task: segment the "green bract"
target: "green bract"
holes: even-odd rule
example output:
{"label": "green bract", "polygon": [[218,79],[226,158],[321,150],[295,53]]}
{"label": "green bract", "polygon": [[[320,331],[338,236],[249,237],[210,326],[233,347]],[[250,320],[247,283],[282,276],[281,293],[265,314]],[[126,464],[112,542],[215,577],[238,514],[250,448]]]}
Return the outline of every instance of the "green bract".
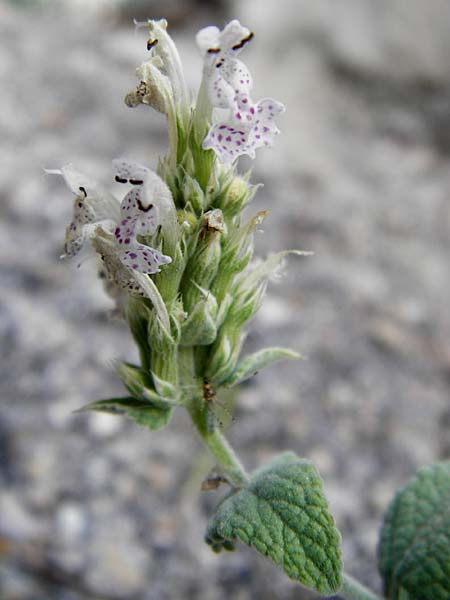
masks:
{"label": "green bract", "polygon": [[149,428],[152,430],[157,430],[165,427],[170,419],[172,412],[172,408],[169,404],[164,406],[161,402],[153,403],[148,400],[141,400],[131,397],[123,397],[119,398],[114,398],[96,401],[89,404],[80,409],[80,411],[86,411],[90,410],[117,415],[123,415],[132,419],[138,424]]}
{"label": "green bract", "polygon": [[328,506],[322,488],[322,481],[312,462],[298,458],[294,453],[285,453],[254,474],[246,488],[227,497],[220,505],[207,526],[206,541],[216,551],[234,549],[234,542],[239,539],[282,567],[289,577],[298,581],[303,585],[324,594],[336,593],[341,585],[342,562],[340,548],[340,536],[328,511]]}
{"label": "green bract", "polygon": [[385,593],[389,600],[448,600],[450,596],[450,461],[421,469],[413,479],[397,493],[387,512],[381,534],[379,549],[379,568],[384,581]]}

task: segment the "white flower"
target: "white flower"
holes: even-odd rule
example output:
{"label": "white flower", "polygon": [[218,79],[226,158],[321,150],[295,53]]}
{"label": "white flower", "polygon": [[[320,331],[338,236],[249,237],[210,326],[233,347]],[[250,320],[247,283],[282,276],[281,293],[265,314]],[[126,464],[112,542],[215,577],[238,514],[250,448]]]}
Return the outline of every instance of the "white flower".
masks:
{"label": "white flower", "polygon": [[245,64],[235,57],[254,36],[248,29],[240,25],[239,21],[233,20],[221,31],[216,27],[208,27],[200,30],[197,36],[197,43],[205,58],[203,80],[211,105],[216,108],[228,109],[229,113],[226,119],[212,126],[203,142],[204,149],[212,148],[222,162],[233,162],[239,155],[247,154],[253,158],[258,147],[271,146],[279,131],[274,122],[275,117],[286,110],[280,102],[267,98],[254,103],[250,95],[253,84],[251,76]]}
{"label": "white flower", "polygon": [[120,217],[120,202],[102,186],[76,170],[70,164],[60,169],[46,170],[46,173],[51,174],[61,175],[72,192],[76,195],[73,206],[73,215],[72,220],[66,229],[63,257],[72,257],[80,252],[86,239],[92,235],[97,225],[101,224],[107,229],[111,230]]}
{"label": "white flower", "polygon": [[241,108],[226,121],[212,125],[203,142],[203,148],[210,148],[214,150],[220,160],[225,163],[229,163],[245,153],[254,159],[256,148],[273,145],[275,136],[280,132],[274,122],[274,118],[286,110],[280,102],[267,98],[249,107]]}
{"label": "white flower", "polygon": [[173,225],[170,192],[164,182],[154,173],[145,167],[123,159],[114,160],[115,180],[121,183],[129,183],[133,186],[120,203],[115,197],[102,187],[69,166],[46,172],[62,175],[69,187],[76,195],[74,203],[72,220],[66,229],[64,257],[72,257],[80,252],[86,240],[90,240],[95,250],[101,255],[110,280],[118,286],[129,291],[142,293],[142,286],[137,280],[137,274],[133,272],[149,275],[159,272],[160,266],[168,264],[173,260],[140,240],[145,237],[154,235],[163,220],[166,227]]}
{"label": "white flower", "polygon": [[237,95],[248,95],[252,87],[252,78],[245,64],[236,57],[248,41],[252,40],[253,34],[246,28],[241,26],[238,20],[233,20],[221,31],[215,26],[207,27],[199,31],[196,37],[197,44],[204,56],[204,77],[207,83],[207,91],[211,104],[215,107],[237,110]]}
{"label": "white flower", "polygon": [[120,220],[117,224],[114,233],[116,240],[120,247],[119,254],[120,259],[123,264],[137,271],[150,275],[160,271],[159,266],[172,262],[171,257],[165,255],[147,245],[140,243],[137,236],[146,236],[155,234],[157,227],[160,223],[160,212],[158,208],[158,187],[166,186],[158,176],[144,167],[122,160],[113,161],[116,172],[115,180],[121,183],[130,183],[134,186],[126,195],[122,201],[120,211]]}

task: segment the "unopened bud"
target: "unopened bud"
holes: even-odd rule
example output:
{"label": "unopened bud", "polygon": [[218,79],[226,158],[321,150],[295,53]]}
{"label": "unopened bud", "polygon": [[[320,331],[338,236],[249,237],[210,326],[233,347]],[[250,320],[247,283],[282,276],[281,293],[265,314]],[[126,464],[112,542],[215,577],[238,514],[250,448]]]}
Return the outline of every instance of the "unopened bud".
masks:
{"label": "unopened bud", "polygon": [[217,328],[216,319],[218,310],[217,301],[211,292],[205,292],[205,297],[197,303],[191,312],[188,318],[181,326],[181,335],[180,344],[189,346],[200,345],[208,345],[213,343],[217,334]]}
{"label": "unopened bud", "polygon": [[201,188],[197,180],[187,174],[186,173],[184,184],[183,196],[186,203],[190,203],[193,209],[196,213],[200,213],[204,210],[206,202],[205,194]]}
{"label": "unopened bud", "polygon": [[234,176],[228,185],[227,184],[216,201],[216,205],[222,209],[227,216],[233,216],[241,212],[246,205],[250,202],[256,190],[256,186],[249,186],[247,179],[239,176]]}
{"label": "unopened bud", "polygon": [[221,333],[214,344],[206,366],[206,375],[216,387],[228,379],[235,368],[239,357],[240,352],[245,336],[237,329],[230,330],[222,328]]}
{"label": "unopened bud", "polygon": [[220,261],[221,253],[221,241],[220,237],[224,227],[222,212],[217,209],[204,214],[204,220],[203,227],[199,235],[199,239],[196,250],[193,256],[190,260],[183,278],[182,284],[184,307],[187,312],[191,312],[194,307],[202,297],[200,288],[209,290],[211,283],[216,276]]}

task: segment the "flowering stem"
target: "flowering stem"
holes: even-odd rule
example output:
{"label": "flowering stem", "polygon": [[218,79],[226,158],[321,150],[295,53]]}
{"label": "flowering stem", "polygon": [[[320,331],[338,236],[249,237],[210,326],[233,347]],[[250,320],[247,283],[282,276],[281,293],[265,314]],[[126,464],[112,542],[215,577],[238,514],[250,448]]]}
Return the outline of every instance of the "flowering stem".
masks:
{"label": "flowering stem", "polygon": [[247,486],[249,482],[249,477],[234,451],[224,436],[216,427],[210,428],[208,424],[208,419],[207,410],[204,409],[204,400],[201,398],[193,401],[187,408],[194,424],[203,441],[211,453],[214,457],[233,487],[238,488],[242,488]]}
{"label": "flowering stem", "polygon": [[339,596],[346,600],[378,600],[378,596],[377,596],[370,590],[348,574],[344,572],[343,577],[343,583],[341,588],[339,592]]}

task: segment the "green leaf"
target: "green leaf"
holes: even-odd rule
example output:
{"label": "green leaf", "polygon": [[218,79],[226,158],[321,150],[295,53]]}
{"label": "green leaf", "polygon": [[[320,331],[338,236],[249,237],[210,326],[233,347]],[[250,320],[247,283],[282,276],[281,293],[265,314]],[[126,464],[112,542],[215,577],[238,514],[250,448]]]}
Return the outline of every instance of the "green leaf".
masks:
{"label": "green leaf", "polygon": [[232,387],[239,384],[253,376],[259,371],[266,367],[271,365],[278,361],[286,359],[296,359],[301,358],[301,355],[289,349],[277,347],[272,347],[261,350],[246,357],[239,362],[235,370],[229,379],[223,384],[227,387]]}
{"label": "green leaf", "polygon": [[390,600],[448,600],[450,596],[450,461],[419,470],[417,474],[405,487],[398,491],[386,514],[381,533],[378,555],[379,569],[384,581],[385,592]]}
{"label": "green leaf", "polygon": [[157,406],[147,401],[141,400],[131,397],[121,397],[95,401],[83,407],[75,412],[81,412],[90,410],[109,413],[116,415],[124,415],[131,418],[138,424],[148,427],[152,430],[158,430],[166,426],[172,414],[173,408],[168,405],[164,407],[160,405]]}
{"label": "green leaf", "polygon": [[341,585],[342,564],[340,546],[340,535],[328,510],[327,502],[323,494],[322,481],[314,466],[310,461],[298,458],[294,453],[285,453],[254,474],[249,485],[225,499],[209,522],[206,535],[206,541],[216,553],[223,549],[232,550],[237,538],[269,558],[283,569],[289,577],[298,581],[303,585],[324,594],[336,593]]}

